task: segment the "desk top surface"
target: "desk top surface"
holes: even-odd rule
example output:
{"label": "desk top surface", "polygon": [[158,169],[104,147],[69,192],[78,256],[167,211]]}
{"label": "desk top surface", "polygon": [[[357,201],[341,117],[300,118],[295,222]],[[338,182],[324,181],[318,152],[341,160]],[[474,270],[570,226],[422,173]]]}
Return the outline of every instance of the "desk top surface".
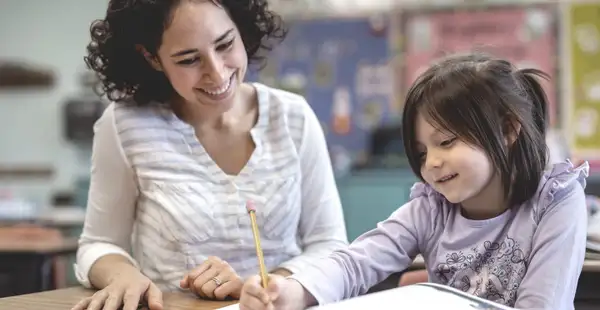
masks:
{"label": "desk top surface", "polygon": [[[82,299],[92,295],[95,291],[85,289],[81,287],[69,288],[39,293],[22,295],[4,298],[0,298],[0,309],[9,309],[32,310],[42,309],[47,310],[68,310]],[[235,301],[221,302],[202,300],[192,296],[181,293],[164,293],[164,310],[207,310],[218,309],[236,303]]]}
{"label": "desk top surface", "polygon": [[[60,310],[69,309],[84,297],[90,296],[95,292],[92,290],[88,290],[81,287],[70,288],[5,298],[0,298],[0,309],[10,309],[31,310],[35,309],[56,310]],[[236,303],[235,301],[222,302],[208,301],[199,299],[193,296],[180,293],[164,293],[165,309],[172,310],[205,310],[218,309]],[[600,272],[600,261],[590,260],[585,260],[583,268],[583,272]],[[425,265],[422,259],[419,255],[412,266],[417,268]]]}
{"label": "desk top surface", "polygon": [[585,272],[600,272],[600,260],[586,260],[584,261],[583,270]]}

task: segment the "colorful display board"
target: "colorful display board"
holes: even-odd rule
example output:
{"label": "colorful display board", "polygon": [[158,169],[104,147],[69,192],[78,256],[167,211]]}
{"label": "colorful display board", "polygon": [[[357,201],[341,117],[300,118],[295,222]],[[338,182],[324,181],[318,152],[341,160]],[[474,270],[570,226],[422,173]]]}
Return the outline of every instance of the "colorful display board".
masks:
{"label": "colorful display board", "polygon": [[333,153],[340,153],[344,156],[355,157],[364,152],[370,132],[376,127],[391,118],[390,107],[393,100],[393,72],[389,62],[390,56],[388,38],[389,21],[385,19],[367,17],[354,19],[332,19],[296,21],[290,22],[288,35],[284,42],[272,51],[268,59],[267,65],[263,70],[250,72],[249,79],[298,93],[305,97],[322,123],[328,143]]}
{"label": "colorful display board", "polygon": [[[559,61],[559,18],[563,16],[556,3],[538,3],[534,4],[489,5],[485,7],[469,5],[431,9],[410,9],[392,13],[388,16],[336,19],[331,17],[311,20],[288,21],[290,30],[286,40],[269,54],[267,65],[262,71],[250,70],[248,79],[301,94],[306,98],[321,122],[333,157],[354,159],[365,153],[370,133],[378,126],[399,119],[402,108],[403,95],[418,75],[435,60],[447,54],[474,51],[484,51],[510,60],[520,67],[535,67],[549,74],[551,79],[542,83],[549,97],[549,120],[552,127],[564,127],[571,134],[573,153],[586,159],[600,155],[600,81],[600,55],[600,25],[599,4],[572,4],[569,9],[569,50],[572,74],[568,74],[573,91],[570,102],[563,102]],[[567,112],[571,117],[558,117]],[[568,120],[568,124],[561,124],[561,120]]]}
{"label": "colorful display board", "polygon": [[458,7],[449,9],[425,10],[408,10],[401,13],[402,33],[402,65],[398,72],[404,93],[417,76],[435,60],[448,54],[475,51],[481,51],[509,59],[519,67],[531,67],[539,69],[553,76],[551,80],[543,83],[550,101],[549,116],[551,125],[557,125],[557,86],[560,82],[557,76],[558,65],[557,60],[558,49],[556,21],[558,16],[557,7],[553,5],[516,5],[512,6]]}
{"label": "colorful display board", "polygon": [[600,3],[581,3],[579,4],[572,4],[568,7],[567,18],[567,44],[569,44],[569,65],[570,69],[569,88],[568,130],[570,137],[572,152],[582,159],[591,161],[596,171],[600,168]]}

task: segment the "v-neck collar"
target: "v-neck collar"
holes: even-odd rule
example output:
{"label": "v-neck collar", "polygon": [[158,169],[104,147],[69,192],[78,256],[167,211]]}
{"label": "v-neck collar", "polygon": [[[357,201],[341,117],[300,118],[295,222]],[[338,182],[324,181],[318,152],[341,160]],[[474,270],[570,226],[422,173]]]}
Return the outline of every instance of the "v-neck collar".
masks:
{"label": "v-neck collar", "polygon": [[237,175],[231,175],[226,173],[222,169],[208,153],[196,137],[194,127],[178,118],[171,110],[168,117],[170,124],[177,130],[183,133],[183,138],[189,147],[190,155],[197,159],[200,157],[207,158],[201,162],[211,165],[206,170],[206,178],[218,183],[224,179],[229,180],[244,180],[250,178],[253,172],[260,164],[263,154],[264,149],[263,144],[264,136],[269,124],[269,105],[270,103],[268,90],[266,86],[259,83],[251,83],[256,92],[258,108],[258,117],[255,125],[251,128],[250,133],[252,139],[255,145],[255,149],[246,163]]}

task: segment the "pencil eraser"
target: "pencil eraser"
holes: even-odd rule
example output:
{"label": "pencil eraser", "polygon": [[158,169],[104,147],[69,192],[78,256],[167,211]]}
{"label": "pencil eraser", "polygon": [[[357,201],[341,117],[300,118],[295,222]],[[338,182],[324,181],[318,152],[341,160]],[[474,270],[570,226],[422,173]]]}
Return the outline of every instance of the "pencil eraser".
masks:
{"label": "pencil eraser", "polygon": [[256,210],[252,201],[247,201],[246,206],[247,211],[249,212],[256,211]]}

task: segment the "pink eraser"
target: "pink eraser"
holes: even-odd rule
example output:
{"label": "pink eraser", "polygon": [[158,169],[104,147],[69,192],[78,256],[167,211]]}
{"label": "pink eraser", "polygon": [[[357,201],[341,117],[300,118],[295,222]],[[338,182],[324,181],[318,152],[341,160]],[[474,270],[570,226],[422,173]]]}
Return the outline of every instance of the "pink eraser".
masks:
{"label": "pink eraser", "polygon": [[256,210],[253,203],[251,202],[253,201],[247,201],[246,206],[247,211],[249,212],[256,211]]}

